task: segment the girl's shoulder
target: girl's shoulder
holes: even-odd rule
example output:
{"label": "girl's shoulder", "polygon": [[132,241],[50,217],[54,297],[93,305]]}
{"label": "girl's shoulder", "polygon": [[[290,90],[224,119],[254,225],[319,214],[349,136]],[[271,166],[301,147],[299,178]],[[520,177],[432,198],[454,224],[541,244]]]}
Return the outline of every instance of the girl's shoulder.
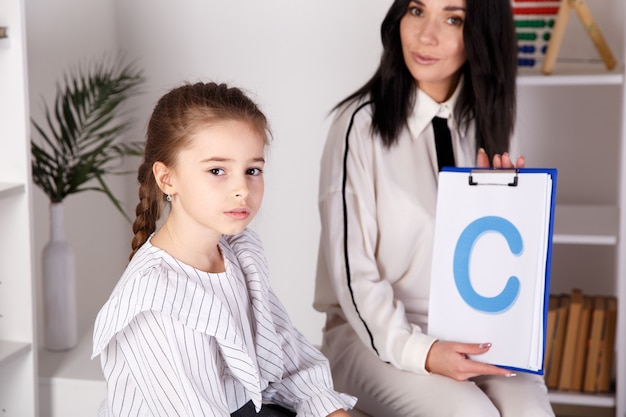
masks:
{"label": "girl's shoulder", "polygon": [[113,297],[125,287],[147,275],[167,277],[169,271],[175,270],[175,260],[163,250],[151,244],[149,240],[137,250],[137,251],[126,267],[111,296]]}
{"label": "girl's shoulder", "polygon": [[218,311],[220,317],[229,318],[228,310],[213,290],[211,286],[202,281],[208,279],[208,274],[203,276],[191,267],[180,263],[164,251],[147,243],[138,250],[127,267],[112,293],[97,315],[94,327],[93,357],[99,354],[116,334],[124,330],[135,317],[145,312],[155,312],[167,316],[196,330],[209,334],[216,334],[218,327],[215,323],[207,323],[208,311]]}

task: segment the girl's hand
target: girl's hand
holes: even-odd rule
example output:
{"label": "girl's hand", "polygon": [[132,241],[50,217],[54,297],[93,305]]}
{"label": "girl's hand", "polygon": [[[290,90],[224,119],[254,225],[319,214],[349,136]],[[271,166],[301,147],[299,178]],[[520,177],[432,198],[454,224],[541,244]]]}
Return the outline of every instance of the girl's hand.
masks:
{"label": "girl's hand", "polygon": [[476,376],[485,375],[492,375],[509,377],[516,375],[513,372],[496,366],[471,360],[467,355],[476,355],[486,353],[492,345],[487,343],[479,344],[473,344],[442,341],[436,341],[431,347],[426,360],[426,371],[448,377],[458,381],[463,381]]}
{"label": "girl's hand", "polygon": [[[501,155],[499,154],[494,155],[492,165],[494,169],[506,169],[523,168],[525,165],[525,158],[522,156],[518,158],[515,164],[512,161],[509,154],[506,152]],[[490,168],[489,160],[488,156],[485,151],[481,148],[478,153],[477,158],[477,166],[480,168]]]}

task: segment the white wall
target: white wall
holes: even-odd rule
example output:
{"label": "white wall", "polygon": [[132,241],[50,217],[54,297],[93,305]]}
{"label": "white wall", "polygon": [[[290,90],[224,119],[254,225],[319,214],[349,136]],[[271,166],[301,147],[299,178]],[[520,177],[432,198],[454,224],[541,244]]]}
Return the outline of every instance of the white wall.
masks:
{"label": "white wall", "polygon": [[[272,283],[296,324],[313,342],[320,343],[323,317],[312,308],[319,227],[317,208],[317,186],[320,156],[329,122],[328,113],[335,103],[366,81],[375,69],[381,51],[379,33],[380,22],[392,1],[332,0],[304,1],[254,0],[224,1],[211,0],[178,2],[162,0],[112,1],[102,0],[83,2],[76,0],[47,1],[27,0],[28,51],[32,116],[40,118],[40,96],[53,97],[55,82],[64,69],[79,58],[96,57],[119,46],[145,70],[147,81],[142,95],[132,102],[137,123],[134,139],[142,139],[145,125],[155,101],[166,91],[184,81],[212,80],[231,83],[249,91],[260,104],[270,120],[274,134],[266,176],[266,194],[263,208],[253,226],[263,238],[272,274]],[[130,228],[104,196],[97,193],[84,193],[67,198],[67,235],[76,252],[80,324],[81,330],[88,327],[123,269],[130,244]],[[48,202],[38,190],[35,194],[35,236],[37,257],[48,238]],[[136,199],[135,176],[111,179],[132,214]]]}

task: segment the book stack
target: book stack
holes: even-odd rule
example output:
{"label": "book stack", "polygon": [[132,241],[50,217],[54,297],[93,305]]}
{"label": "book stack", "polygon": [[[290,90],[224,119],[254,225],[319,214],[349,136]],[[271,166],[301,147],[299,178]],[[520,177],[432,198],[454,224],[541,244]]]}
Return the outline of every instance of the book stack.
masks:
{"label": "book stack", "polygon": [[568,294],[550,294],[545,356],[545,378],[547,386],[552,389],[593,393],[607,392],[611,391],[617,315],[617,300],[615,296],[586,295],[579,289],[574,289]]}

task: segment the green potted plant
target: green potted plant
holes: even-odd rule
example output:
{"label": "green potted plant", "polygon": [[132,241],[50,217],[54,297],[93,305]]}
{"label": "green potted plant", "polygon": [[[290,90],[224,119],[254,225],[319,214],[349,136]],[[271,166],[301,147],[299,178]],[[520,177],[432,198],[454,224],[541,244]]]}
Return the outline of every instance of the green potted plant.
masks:
{"label": "green potted plant", "polygon": [[119,174],[118,168],[122,158],[128,155],[141,155],[142,143],[136,142],[128,143],[123,140],[122,134],[130,126],[130,120],[119,117],[121,106],[128,98],[137,92],[137,87],[144,81],[142,73],[130,64],[124,64],[120,58],[114,61],[106,60],[91,66],[81,67],[65,75],[63,84],[58,86],[53,109],[44,104],[46,122],[45,126],[33,121],[33,126],[43,140],[40,145],[36,140],[31,141],[32,159],[32,175],[34,183],[49,197],[51,203],[61,203],[68,195],[89,190],[104,192],[120,212],[128,219],[128,216],[105,182],[104,177],[109,174]]}
{"label": "green potted plant", "polygon": [[142,72],[119,57],[113,60],[106,58],[95,64],[80,66],[64,75],[63,82],[58,85],[54,104],[50,107],[44,103],[45,123],[31,122],[39,138],[31,140],[32,181],[46,194],[50,201],[51,239],[44,248],[42,255],[43,295],[45,318],[44,345],[51,350],[65,350],[74,347],[77,342],[74,261],[73,251],[64,238],[63,202],[69,195],[90,190],[103,192],[126,219],[130,219],[105,181],[105,177],[110,174],[124,174],[120,169],[123,157],[132,155],[139,156],[142,152],[142,142],[126,142],[122,134],[130,127],[130,120],[121,114],[122,106],[127,99],[138,92],[138,88],[144,80]]}

